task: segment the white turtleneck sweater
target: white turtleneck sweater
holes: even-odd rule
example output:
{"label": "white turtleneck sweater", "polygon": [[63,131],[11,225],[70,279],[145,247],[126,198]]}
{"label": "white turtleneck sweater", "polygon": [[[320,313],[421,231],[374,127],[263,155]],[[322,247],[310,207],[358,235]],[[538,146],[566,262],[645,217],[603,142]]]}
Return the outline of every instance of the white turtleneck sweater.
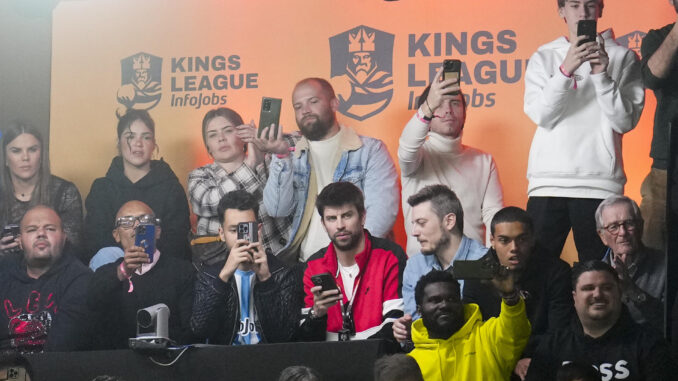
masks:
{"label": "white turtleneck sweater", "polygon": [[407,252],[410,257],[420,251],[420,245],[412,234],[411,208],[407,202],[408,198],[427,185],[444,184],[451,188],[460,200],[464,213],[464,235],[485,244],[489,234],[489,227],[494,214],[503,207],[503,195],[496,166],[491,155],[476,149],[461,144],[461,136],[454,139],[429,131],[429,125],[420,121],[415,114],[405,127],[399,141],[398,156],[401,173],[402,191],[402,202],[405,225],[408,238]]}

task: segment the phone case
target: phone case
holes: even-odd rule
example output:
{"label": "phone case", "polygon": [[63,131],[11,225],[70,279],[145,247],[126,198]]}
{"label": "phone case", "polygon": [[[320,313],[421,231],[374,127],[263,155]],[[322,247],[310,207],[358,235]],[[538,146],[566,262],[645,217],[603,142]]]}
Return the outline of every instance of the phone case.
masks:
{"label": "phone case", "polygon": [[311,279],[314,285],[318,285],[322,286],[322,291],[333,290],[337,288],[335,281],[331,274],[326,272],[326,273],[317,274],[312,276]]}
{"label": "phone case", "polygon": [[135,244],[136,246],[144,248],[144,251],[149,255],[150,262],[154,262],[155,244],[155,238],[156,226],[152,224],[141,224],[137,226],[135,233]]}
{"label": "phone case", "polygon": [[[262,130],[267,127],[270,127],[271,124],[279,125],[280,114],[281,110],[281,106],[282,100],[275,98],[263,97],[262,100],[258,130],[258,136],[261,137]],[[277,138],[277,131],[273,131],[274,133],[274,138]]]}
{"label": "phone case", "polygon": [[494,259],[485,258],[477,260],[462,260],[454,261],[452,269],[453,276],[457,279],[469,279],[488,280],[493,278],[497,272],[498,268],[498,263],[494,261]]}

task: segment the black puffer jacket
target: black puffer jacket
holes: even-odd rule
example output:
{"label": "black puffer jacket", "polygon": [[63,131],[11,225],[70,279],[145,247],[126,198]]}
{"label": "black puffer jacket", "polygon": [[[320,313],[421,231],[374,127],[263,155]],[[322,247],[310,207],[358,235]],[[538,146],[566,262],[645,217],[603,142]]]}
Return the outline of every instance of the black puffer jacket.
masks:
{"label": "black puffer jacket", "polygon": [[[267,259],[271,277],[265,282],[255,282],[253,290],[254,305],[256,316],[256,326],[263,343],[276,343],[293,341],[296,328],[300,320],[300,313],[303,302],[303,290],[302,285],[303,267],[299,265],[285,267],[279,259],[269,253]],[[193,310],[190,325],[195,336],[208,339],[211,344],[232,344],[236,336],[240,319],[240,311],[239,298],[234,278],[225,284],[218,276],[226,261],[222,261],[214,265],[196,265],[197,269]]]}

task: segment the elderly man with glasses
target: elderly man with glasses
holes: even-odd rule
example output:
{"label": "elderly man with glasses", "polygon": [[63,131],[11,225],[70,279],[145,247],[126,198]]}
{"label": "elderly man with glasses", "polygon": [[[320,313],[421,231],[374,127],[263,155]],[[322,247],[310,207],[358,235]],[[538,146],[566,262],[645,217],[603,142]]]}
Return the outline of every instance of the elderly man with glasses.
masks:
{"label": "elderly man with glasses", "polygon": [[614,268],[619,276],[622,288],[622,300],[629,310],[634,320],[639,323],[648,323],[659,330],[664,330],[664,293],[666,278],[666,258],[664,253],[644,246],[641,240],[644,222],[638,206],[635,201],[625,196],[616,195],[609,197],[601,202],[595,213],[595,217],[599,236],[608,249],[603,260]]}
{"label": "elderly man with glasses", "polygon": [[162,253],[156,248],[150,256],[144,248],[136,245],[137,226],[142,225],[155,225],[155,241],[159,239],[161,232],[160,221],[149,206],[140,201],[129,201],[120,208],[116,216],[115,227],[112,233],[115,240],[122,248],[122,256],[97,268],[88,289],[87,303],[89,308],[97,313],[98,341],[94,346],[101,349],[126,348],[128,344],[128,338],[136,337],[136,311],[162,302],[170,308],[169,327],[170,339],[182,343],[189,343],[192,339],[189,323],[193,299],[194,275],[190,263]]}

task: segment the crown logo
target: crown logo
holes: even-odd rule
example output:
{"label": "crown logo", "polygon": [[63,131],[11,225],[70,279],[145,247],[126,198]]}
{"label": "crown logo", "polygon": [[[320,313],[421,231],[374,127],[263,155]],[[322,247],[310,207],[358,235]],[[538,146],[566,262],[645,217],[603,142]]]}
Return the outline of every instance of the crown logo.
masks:
{"label": "crown logo", "polygon": [[349,32],[349,53],[360,52],[370,52],[375,51],[375,32],[368,33],[365,29],[361,27],[356,33]]}
{"label": "crown logo", "polygon": [[150,64],[150,57],[145,55],[140,55],[136,57],[133,57],[133,64],[132,66],[134,70],[149,70],[151,65]]}

